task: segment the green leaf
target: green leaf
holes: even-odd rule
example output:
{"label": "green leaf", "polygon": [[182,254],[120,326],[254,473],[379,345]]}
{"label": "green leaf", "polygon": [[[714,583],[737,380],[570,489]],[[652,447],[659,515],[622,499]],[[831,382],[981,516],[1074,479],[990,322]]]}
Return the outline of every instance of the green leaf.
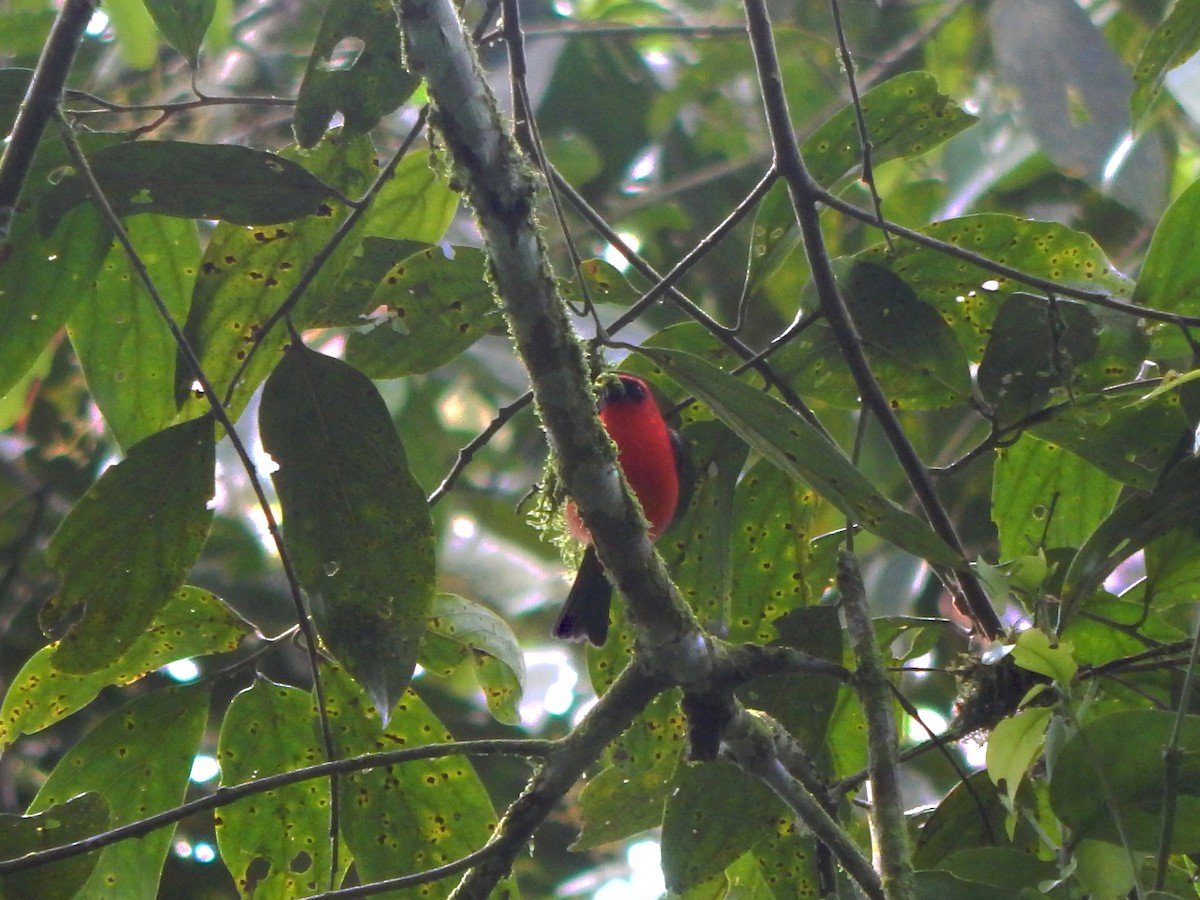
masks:
{"label": "green leaf", "polygon": [[1013,892],[1026,888],[1036,889],[1040,883],[1054,881],[1060,874],[1058,865],[1053,861],[1040,859],[1031,853],[1022,852],[1011,847],[980,846],[957,851],[941,861],[937,868],[966,881],[998,888],[1008,889]]}
{"label": "green leaf", "polygon": [[364,687],[385,720],[411,678],[434,591],[433,527],[423,492],[410,473],[404,449],[388,411],[374,384],[347,364],[297,345],[288,352],[264,387],[260,415],[263,444],[279,466],[274,479],[283,507],[285,535],[299,578],[314,601],[321,634],[332,652]]}
{"label": "green leaf", "polygon": [[819,535],[845,526],[837,509],[769,461],[760,459],[740,479],[736,488],[730,541],[734,565],[729,618],[729,638],[767,643],[776,636],[772,623],[792,609],[814,606],[820,599],[834,573],[835,559],[828,542],[817,541]]}
{"label": "green leaf", "polygon": [[972,881],[965,881],[947,872],[939,871],[920,871],[915,873],[916,899],[921,900],[1015,900],[1008,887],[997,888]]}
{"label": "green leaf", "polygon": [[1041,752],[1045,741],[1045,732],[1053,711],[1047,707],[1033,707],[1022,710],[1000,722],[992,731],[987,744],[987,771],[992,781],[998,786],[1003,784],[1006,801],[1010,806],[1027,771]]}
{"label": "green leaf", "polygon": [[[178,414],[173,392],[177,346],[167,326],[132,267],[123,248],[114,243],[97,276],[92,296],[73,313],[68,323],[68,333],[82,365],[90,392],[118,443],[125,448],[171,424]],[[201,252],[194,222],[157,216],[135,216],[125,220],[125,226],[159,294],[177,322],[185,321]]]}
{"label": "green leaf", "polygon": [[150,70],[156,61],[158,52],[158,38],[153,21],[142,0],[110,0],[105,5],[105,12],[115,36],[115,42],[122,61],[133,69]]}
{"label": "green leaf", "polygon": [[629,838],[660,825],[663,819],[663,805],[668,793],[662,770],[654,767],[637,769],[631,772],[616,766],[609,766],[585,782],[579,797],[580,813],[583,823],[579,836],[570,849],[577,852],[593,849],[609,843]]}
{"label": "green leaf", "polygon": [[411,152],[401,159],[392,177],[384,184],[365,217],[364,234],[368,236],[409,240],[430,244],[440,242],[450,226],[459,207],[460,195],[451,185],[444,168],[439,168],[437,158],[428,152]]}
{"label": "green leaf", "polygon": [[978,385],[1001,425],[1014,423],[1041,409],[1050,397],[1071,398],[1078,392],[1102,388],[1136,370],[1145,358],[1148,348],[1144,334],[1128,316],[1107,316],[1075,301],[1057,300],[1052,304],[1042,297],[1015,292],[1004,301],[991,327],[992,333],[978,370]]}
{"label": "green leaf", "polygon": [[[444,756],[349,774],[342,780],[340,816],[342,833],[360,879],[365,883],[422,871],[452,862],[485,845],[497,822],[488,794],[470,762],[459,756]],[[384,729],[366,697],[343,672],[325,668],[323,675],[330,717],[336,725],[334,735],[340,757],[453,741],[445,727],[414,692],[407,691],[396,706],[390,724]],[[444,898],[454,885],[451,879],[422,886],[422,897]],[[513,889],[503,881],[497,891]]]}
{"label": "green leaf", "polygon": [[472,651],[477,664],[477,676],[490,710],[499,721],[513,726],[520,723],[519,704],[525,685],[525,660],[515,635],[507,623],[490,609],[452,594],[439,594],[434,597],[428,625],[429,632],[455,642]]}
{"label": "green leaf", "polygon": [[[14,859],[32,853],[71,843],[103,832],[110,827],[108,804],[100,793],[87,792],[51,807],[44,812],[30,816],[0,815],[0,844],[5,859]],[[71,900],[88,879],[99,860],[99,854],[90,853],[72,857],[23,871],[0,876],[0,896],[6,900]]]}
{"label": "green leaf", "polygon": [[680,764],[673,780],[674,786],[667,800],[662,825],[662,867],[668,890],[678,893],[688,890],[722,871],[746,851],[775,832],[777,821],[783,814],[783,806],[767,787],[726,762],[716,761],[698,765]]}
{"label": "green leaf", "polygon": [[187,571],[196,560],[206,540],[213,513],[208,507],[214,491],[215,448],[212,419],[205,416],[158,432],[133,446],[124,460],[106,471],[69,513],[52,538],[46,557],[63,578],[58,592],[42,610],[42,622],[49,634],[61,629],[81,607],[84,613],[63,638],[51,660],[55,669],[76,674],[98,671],[122,657],[182,585]]}
{"label": "green leaf", "polygon": [[[244,895],[259,898],[297,898],[319,893],[328,883],[331,859],[329,779],[315,779],[256,794],[219,810],[215,833],[222,857]],[[232,699],[222,722],[217,751],[223,787],[315,764],[324,760],[312,698],[307,691],[259,679]]]}
{"label": "green leaf", "polygon": [[1182,315],[1200,315],[1200,261],[1195,258],[1190,241],[1200,227],[1200,181],[1195,181],[1171,203],[1157,224],[1138,278],[1133,300],[1139,304]]}
{"label": "green leaf", "polygon": [[[1088,236],[1057,223],[1032,221],[999,214],[980,214],[933,223],[920,232],[1033,275],[1092,290],[1106,291],[1118,297],[1128,297],[1132,284],[1111,264],[1097,243]],[[857,259],[888,268],[907,283],[919,299],[933,306],[953,330],[969,359],[980,360],[991,334],[991,328],[1005,296],[1013,287],[1012,281],[938,251],[909,242],[897,242],[893,249],[881,243],[856,255]],[[1135,376],[1136,370],[1126,373],[1113,373],[1115,381]]]}
{"label": "green leaf", "polygon": [[87,292],[110,246],[111,236],[94,209],[89,207],[72,211],[49,238],[38,237],[29,213],[18,211],[8,241],[0,245],[0,396],[7,394],[39,357]]}
{"label": "green leaf", "polygon": [[1066,623],[1073,614],[1101,585],[1105,579],[1123,560],[1174,528],[1194,526],[1200,519],[1200,461],[1189,459],[1182,462],[1165,477],[1161,485],[1148,495],[1133,495],[1120,504],[1098,527],[1075,556],[1065,576],[1061,597],[1062,607],[1061,620]]}
{"label": "green leaf", "polygon": [[950,567],[962,567],[964,561],[932,532],[929,526],[885,498],[839,449],[802,418],[771,397],[691,355],[675,351],[644,349],[640,350],[680,384],[704,402],[726,424],[766,458],[794,478],[805,481],[858,524],[919,557]]}
{"label": "green leaf", "polygon": [[[830,721],[838,700],[839,683],[830,677],[788,673],[757,678],[738,689],[738,697],[749,708],[764,711],[779,722],[806,747],[815,748],[824,746]],[[817,658],[840,664],[843,658],[843,635],[837,609],[832,606],[814,606],[793,610],[775,621],[774,628],[780,635],[773,645],[791,647]],[[814,760],[823,766],[822,754],[813,752]]]}
{"label": "green leaf", "polygon": [[385,306],[385,310],[372,316],[376,323],[349,336],[345,360],[372,378],[385,379],[425,373],[453,359],[486,334],[500,332],[506,326],[489,284],[484,280],[485,262],[482,250],[456,247],[451,257],[435,246],[402,260],[382,278],[368,305],[373,309]]}
{"label": "green leaf", "polygon": [[[199,684],[153,691],[139,697],[107,716],[63,757],[39,791],[28,813],[44,812],[84,792],[94,791],[107,798],[114,828],[178,806],[184,798],[191,769],[205,726],[210,696],[207,686]],[[88,881],[77,897],[119,897],[123,900],[153,900],[158,896],[160,872],[172,839],[173,827],[158,829],[136,840],[126,840],[104,848]]]}
{"label": "green leaf", "polygon": [[1074,659],[1072,646],[1068,643],[1062,642],[1052,645],[1044,632],[1037,628],[1030,628],[1020,633],[1012,651],[1013,658],[1017,665],[1027,670],[1047,676],[1065,687],[1069,685],[1075,676],[1078,666]]}
{"label": "green leaf", "polygon": [[[326,131],[334,114],[340,110],[347,134],[364,134],[374,128],[381,118],[401,105],[419,85],[420,79],[403,68],[402,43],[396,11],[389,0],[341,0],[327,6],[301,85],[293,121],[297,141],[303,148],[315,145]],[[351,58],[336,57],[335,52],[353,46]]]}
{"label": "green leaf", "polygon": [[[872,88],[861,96],[861,107],[871,139],[873,164],[879,165],[887,160],[920,156],[977,122],[979,118],[962,110],[952,98],[940,92],[936,78],[928,72],[914,71],[897,76]],[[829,186],[861,163],[862,157],[856,110],[849,105],[824,123],[803,142],[801,150],[812,177],[820,184]]]}
{"label": "green leaf", "polygon": [[53,664],[55,645],[44,647],[32,656],[14,677],[0,707],[0,750],[21,735],[34,733],[70,715],[90,703],[105,686],[130,684],[168,663],[182,659],[233,650],[252,629],[211,593],[189,586],[181,589],[155,616],[150,625],[118,660],[103,669],[81,676],[57,670]]}
{"label": "green leaf", "polygon": [[[1029,822],[1018,818],[1015,838],[1010,839],[1005,828],[1006,813],[997,788],[985,770],[969,775],[967,780],[959,783],[944,797],[919,832],[913,858],[914,864],[919,868],[930,868],[941,865],[942,861],[965,849],[990,846],[1008,846],[1026,853],[1036,852],[1040,846],[1038,836]],[[1019,792],[1018,799],[1023,808],[1033,805],[1027,783]]]}
{"label": "green leaf", "polygon": [[997,450],[992,489],[992,517],[999,535],[1001,560],[1013,560],[1032,553],[1039,548],[1079,547],[1112,509],[1122,486],[1087,462],[1055,445],[1026,434],[1013,445]]}
{"label": "green leaf", "polygon": [[[839,260],[835,265],[841,292],[854,321],[871,367],[893,407],[900,409],[942,409],[965,405],[971,399],[972,389],[969,362],[950,328],[933,307],[921,301],[904,281],[882,266],[851,260]],[[817,399],[846,408],[858,409],[860,392],[830,327],[824,321],[807,328],[772,358],[772,363],[785,378],[807,398]]]}
{"label": "green leaf", "polygon": [[[1126,710],[1105,715],[1084,724],[1058,752],[1050,785],[1050,803],[1055,813],[1079,838],[1091,838],[1121,845],[1138,852],[1157,852],[1160,838],[1164,788],[1164,753],[1175,727],[1176,713],[1162,710]],[[1200,745],[1200,717],[1187,715],[1183,719],[1179,748],[1185,755],[1174,783],[1176,809],[1171,853],[1191,853],[1200,850],[1200,766],[1195,765]],[[1120,820],[1120,830],[1112,816]]]}
{"label": "green leaf", "polygon": [[1138,880],[1130,855],[1124,848],[1107,842],[1085,839],[1075,847],[1073,857],[1076,867],[1076,875],[1090,897],[1126,897],[1133,889]]}
{"label": "green leaf", "polygon": [[1130,104],[1134,125],[1140,124],[1161,92],[1166,74],[1171,69],[1183,63],[1200,49],[1200,0],[1177,0],[1167,17],[1152,33],[1142,50],[1133,72],[1135,85]]}
{"label": "green leaf", "polygon": [[1188,429],[1178,394],[1170,394],[1142,403],[1130,403],[1127,398],[1114,395],[1092,395],[1081,397],[1053,418],[1032,426],[1029,430],[1038,437],[1067,449],[1111,477],[1141,490],[1152,490],[1158,482],[1166,464],[1173,460]]}
{"label": "green leaf", "polygon": [[216,0],[144,0],[146,7],[162,35],[173,47],[186,57],[192,69],[197,69],[199,49],[215,12]]}
{"label": "green leaf", "polygon": [[[129,141],[95,152],[88,162],[114,210],[122,216],[140,213],[154,213],[185,218],[218,219],[237,225],[271,225],[318,213],[333,194],[329,187],[299,164],[283,156],[236,145],[204,144],[175,141]],[[43,234],[50,234],[64,215],[90,196],[81,175],[70,174],[47,192],[39,208],[39,223]]]}
{"label": "green leaf", "polygon": [[731,546],[734,526],[733,515],[734,492],[748,452],[745,442],[717,421],[692,423],[681,432],[686,445],[691,468],[696,475],[689,503],[658,543],[658,549],[667,563],[677,587],[700,620],[717,629],[729,622],[733,573]]}
{"label": "green leaf", "polygon": [[[253,345],[259,344],[255,357],[240,376],[227,408],[235,420],[258,386],[278,362],[290,339],[281,324],[265,337],[259,331],[265,321],[279,308],[338,226],[345,208],[333,201],[316,214],[281,226],[246,228],[222,221],[211,236],[200,266],[185,332],[214,388],[223,398]],[[343,141],[330,138],[311,151],[294,153],[315,175],[349,196],[364,191],[375,171],[374,149],[367,138]],[[353,233],[330,258],[291,315],[294,328],[303,330],[322,307],[338,276],[353,256],[355,242]],[[194,376],[180,360],[176,368],[176,398],[186,412],[207,409],[207,400],[191,396]]]}

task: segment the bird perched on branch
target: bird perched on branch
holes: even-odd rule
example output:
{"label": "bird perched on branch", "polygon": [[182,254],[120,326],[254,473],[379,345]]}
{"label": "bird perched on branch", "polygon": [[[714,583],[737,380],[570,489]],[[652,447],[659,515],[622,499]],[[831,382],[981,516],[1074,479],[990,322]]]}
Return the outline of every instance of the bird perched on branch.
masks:
{"label": "bird perched on branch", "polygon": [[[619,464],[647,519],[651,539],[656,540],[673,520],[681,504],[681,490],[686,463],[685,447],[681,436],[668,426],[647,383],[636,376],[622,373],[604,383],[598,401],[599,417],[617,448]],[[612,587],[573,503],[568,503],[566,513],[568,525],[575,536],[588,544],[576,577],[553,630],[555,637],[571,640],[587,639],[595,646],[602,646],[607,638]]]}

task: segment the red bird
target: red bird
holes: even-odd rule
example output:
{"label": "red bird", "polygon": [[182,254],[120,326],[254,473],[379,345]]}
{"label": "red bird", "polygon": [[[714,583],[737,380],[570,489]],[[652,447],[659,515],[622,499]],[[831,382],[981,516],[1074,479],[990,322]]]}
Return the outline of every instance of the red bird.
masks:
{"label": "red bird", "polygon": [[[604,383],[598,403],[600,419],[617,448],[619,464],[648,521],[650,537],[655,541],[672,521],[680,504],[681,476],[685,463],[682,437],[668,427],[646,382],[632,375],[620,374]],[[566,511],[569,528],[581,540],[589,542],[579,570],[553,630],[555,637],[571,640],[587,639],[595,646],[603,646],[607,637],[612,588],[573,503],[569,503]]]}

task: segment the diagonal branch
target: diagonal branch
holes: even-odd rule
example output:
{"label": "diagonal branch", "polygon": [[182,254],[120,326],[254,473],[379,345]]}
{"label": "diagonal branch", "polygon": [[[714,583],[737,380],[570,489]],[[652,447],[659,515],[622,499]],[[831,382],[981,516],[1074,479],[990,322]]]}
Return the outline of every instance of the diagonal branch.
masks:
{"label": "diagonal branch", "polygon": [[[959,554],[964,554],[962,543],[924,465],[909,440],[868,363],[858,331],[839,292],[821,229],[818,205],[823,193],[810,175],[801,156],[788,109],[771,24],[764,0],[745,0],[746,16],[778,170],[786,182],[808,257],[813,285],[842,355],[850,369],[863,400],[878,421],[936,534]],[[979,630],[987,637],[997,637],[1003,627],[985,592],[972,571],[956,572],[960,596]],[[955,579],[946,572],[946,581],[953,587]]]}

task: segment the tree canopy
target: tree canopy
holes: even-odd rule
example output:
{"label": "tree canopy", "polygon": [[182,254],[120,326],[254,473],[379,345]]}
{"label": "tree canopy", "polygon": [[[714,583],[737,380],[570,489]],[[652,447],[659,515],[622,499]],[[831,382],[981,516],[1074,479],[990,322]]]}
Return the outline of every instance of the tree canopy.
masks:
{"label": "tree canopy", "polygon": [[[301,0],[9,0],[0,18],[0,446],[0,898],[611,897],[1182,900],[1199,894],[1200,786],[1189,778],[1200,741],[1195,695],[1200,552],[1197,360],[1200,319],[1200,0],[982,0],[768,3]],[[597,388],[617,369],[643,377],[688,449],[690,497],[655,544],[596,413]],[[603,647],[555,643],[549,632],[582,549],[563,524],[569,497],[619,593]]]}

